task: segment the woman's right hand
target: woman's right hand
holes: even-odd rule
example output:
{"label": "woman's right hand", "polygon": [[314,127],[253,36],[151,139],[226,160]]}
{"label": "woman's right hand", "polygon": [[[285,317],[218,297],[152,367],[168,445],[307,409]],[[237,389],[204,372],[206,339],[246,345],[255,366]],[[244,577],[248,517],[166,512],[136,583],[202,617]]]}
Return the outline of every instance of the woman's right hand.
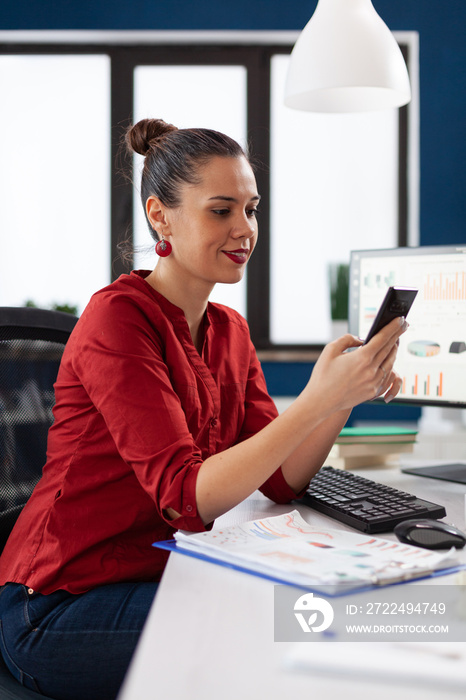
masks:
{"label": "woman's right hand", "polygon": [[[365,345],[360,339],[348,334],[328,344],[324,349],[315,366],[308,384],[302,394],[315,402],[316,398],[322,405],[323,412],[330,414],[341,409],[348,409],[387,393],[387,400],[391,400],[401,389],[401,379],[392,368],[396,358],[399,337],[407,330],[408,324],[404,318],[397,318],[385,327]],[[348,352],[351,348],[355,351]]]}

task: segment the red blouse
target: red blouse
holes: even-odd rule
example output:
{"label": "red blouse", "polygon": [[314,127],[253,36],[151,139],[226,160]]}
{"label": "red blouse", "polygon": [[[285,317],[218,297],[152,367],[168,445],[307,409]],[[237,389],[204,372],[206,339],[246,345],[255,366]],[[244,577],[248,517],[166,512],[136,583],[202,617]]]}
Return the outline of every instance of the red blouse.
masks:
{"label": "red blouse", "polygon": [[[143,279],[149,272],[138,271],[122,277],[93,296],[66,345],[55,388],[56,397],[55,420],[49,432],[47,458],[42,478],[20,516],[0,560],[0,584],[9,581],[23,583],[45,595],[61,588],[75,594],[110,582],[159,580],[166,561],[166,553],[151,547],[152,542],[172,538],[175,529],[198,531],[205,529],[196,507],[195,488],[197,474],[203,460],[255,434],[276,416],[276,408],[267,393],[265,382],[244,318],[225,306],[208,303],[202,356],[195,350],[184,313],[159,294]],[[296,496],[278,469],[262,487],[263,494],[278,502],[287,502]],[[171,521],[166,514],[169,507],[182,515]]]}

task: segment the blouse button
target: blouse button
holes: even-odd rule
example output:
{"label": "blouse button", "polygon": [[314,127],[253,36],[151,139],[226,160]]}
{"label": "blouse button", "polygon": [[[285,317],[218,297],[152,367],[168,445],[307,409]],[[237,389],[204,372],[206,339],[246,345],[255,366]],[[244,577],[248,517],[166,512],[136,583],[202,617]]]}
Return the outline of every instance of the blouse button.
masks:
{"label": "blouse button", "polygon": [[186,507],[186,511],[189,513],[192,512],[193,508],[191,505],[187,505]]}
{"label": "blouse button", "polygon": [[217,423],[217,419],[215,418],[211,418],[210,423],[210,424],[212,428],[216,427]]}

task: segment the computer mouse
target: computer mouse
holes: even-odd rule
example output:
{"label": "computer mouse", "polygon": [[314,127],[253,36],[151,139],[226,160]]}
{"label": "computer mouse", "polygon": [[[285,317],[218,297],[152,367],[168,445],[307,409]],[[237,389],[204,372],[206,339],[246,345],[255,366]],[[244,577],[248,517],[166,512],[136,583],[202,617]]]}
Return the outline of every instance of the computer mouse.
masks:
{"label": "computer mouse", "polygon": [[452,547],[459,549],[463,548],[466,543],[466,535],[454,526],[437,520],[427,519],[410,519],[397,524],[394,529],[394,533],[401,542],[429,549],[449,549]]}

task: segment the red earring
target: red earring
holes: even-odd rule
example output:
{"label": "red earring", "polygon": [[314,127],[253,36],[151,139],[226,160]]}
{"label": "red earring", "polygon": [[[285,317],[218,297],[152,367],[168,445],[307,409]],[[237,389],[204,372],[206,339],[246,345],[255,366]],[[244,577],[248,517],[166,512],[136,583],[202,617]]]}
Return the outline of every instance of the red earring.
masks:
{"label": "red earring", "polygon": [[162,238],[162,240],[156,243],[155,250],[157,254],[161,257],[167,257],[172,251],[172,246],[170,242]]}

